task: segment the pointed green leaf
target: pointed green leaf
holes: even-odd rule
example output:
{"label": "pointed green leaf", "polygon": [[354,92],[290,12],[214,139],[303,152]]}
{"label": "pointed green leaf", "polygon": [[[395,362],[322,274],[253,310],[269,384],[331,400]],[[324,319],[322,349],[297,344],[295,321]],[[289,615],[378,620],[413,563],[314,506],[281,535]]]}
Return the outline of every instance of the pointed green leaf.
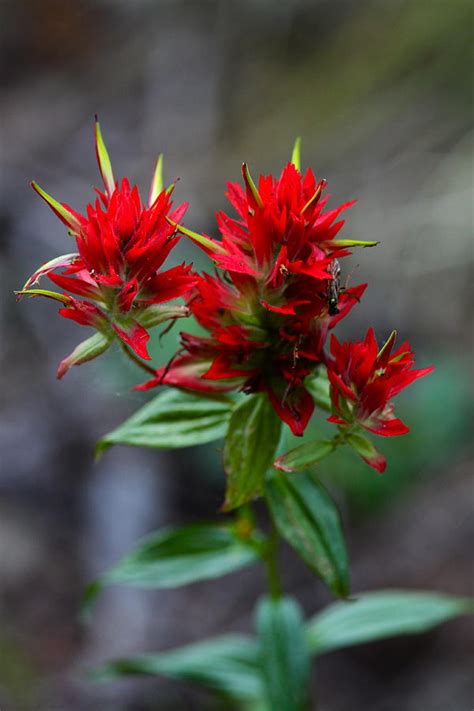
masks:
{"label": "pointed green leaf", "polygon": [[312,570],[325,582],[335,595],[342,597],[347,596],[349,586],[347,553],[339,513],[335,505],[324,488],[312,475],[301,473],[289,475],[273,472],[268,477],[265,492],[272,516],[279,533],[287,540]]}
{"label": "pointed green leaf", "polygon": [[173,588],[199,581],[216,578],[234,571],[259,559],[262,547],[260,535],[256,532],[251,532],[242,537],[237,528],[222,524],[193,524],[180,527],[170,527],[154,532],[142,540],[135,549],[112,568],[90,584],[87,588],[84,597],[84,611],[88,611],[97,595],[105,585],[118,584],[144,588],[160,589]]}
{"label": "pointed green leaf", "polygon": [[186,317],[190,315],[190,311],[188,307],[182,305],[172,304],[154,304],[147,307],[142,311],[136,313],[136,320],[147,329],[157,326],[167,321],[171,321],[178,318]]}
{"label": "pointed green leaf", "polygon": [[474,600],[433,592],[424,592],[401,590],[381,590],[358,595],[356,599],[333,604],[312,618],[308,623],[306,629],[307,640],[311,651],[315,654],[320,654],[341,648],[395,636],[422,633],[452,618],[474,612]]}
{"label": "pointed green leaf", "polygon": [[301,171],[301,138],[297,137],[295,141],[294,147],[292,153],[291,159],[291,163],[295,166],[298,171]]}
{"label": "pointed green leaf", "polygon": [[66,207],[59,202],[45,191],[34,181],[32,181],[31,185],[36,192],[40,195],[51,208],[56,215],[70,228],[73,234],[78,234],[81,226],[77,217]]}
{"label": "pointed green leaf", "polygon": [[96,116],[95,131],[95,136],[96,154],[100,172],[108,195],[111,196],[115,189],[115,183],[110,158],[102,136],[100,125]]}
{"label": "pointed green leaf", "polygon": [[303,711],[308,708],[308,689],[310,674],[310,660],[304,633],[303,614],[297,602],[291,598],[281,598],[277,599],[265,598],[258,604],[256,621],[260,642],[260,658],[267,702],[270,708],[280,711]]}
{"label": "pointed green leaf", "polygon": [[158,157],[156,166],[152,180],[150,189],[149,202],[150,207],[153,205],[157,198],[163,190],[163,154],[160,154]]}
{"label": "pointed green leaf", "polygon": [[355,449],[357,453],[365,459],[371,459],[375,458],[378,454],[377,450],[371,441],[364,436],[358,433],[351,433],[346,436],[347,443]]}
{"label": "pointed green leaf", "polygon": [[227,477],[226,495],[223,510],[231,510],[263,494],[265,473],[271,465],[278,445],[281,429],[281,423],[266,395],[249,395],[236,406],[231,417],[224,447],[224,467]]}
{"label": "pointed green leaf", "polygon": [[263,693],[262,683],[258,663],[258,645],[256,640],[250,636],[239,634],[228,634],[201,642],[159,653],[142,655],[127,659],[114,660],[93,671],[90,675],[95,681],[108,681],[124,675],[158,675],[174,679],[194,682],[226,696],[244,701],[256,699]]}
{"label": "pointed green leaf", "polygon": [[199,445],[222,438],[226,433],[230,414],[234,404],[230,398],[206,397],[177,390],[168,390],[158,395],[136,412],[121,425],[98,441],[97,450],[98,454],[113,444],[120,444],[132,446],[141,446],[162,449],[171,449]]}
{"label": "pointed green leaf", "polygon": [[274,463],[274,467],[285,472],[292,472],[304,470],[318,463],[324,458],[334,451],[334,440],[319,440],[309,442],[291,450],[285,454],[280,456]]}

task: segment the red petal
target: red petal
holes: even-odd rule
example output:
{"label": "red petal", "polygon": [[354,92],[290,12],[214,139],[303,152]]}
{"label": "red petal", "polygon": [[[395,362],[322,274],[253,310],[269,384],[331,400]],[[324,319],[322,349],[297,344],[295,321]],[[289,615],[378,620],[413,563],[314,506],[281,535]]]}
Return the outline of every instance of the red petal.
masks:
{"label": "red petal", "polygon": [[387,462],[383,454],[376,450],[376,454],[372,457],[368,458],[364,457],[361,457],[366,463],[380,473],[382,473],[385,471]]}
{"label": "red petal", "polygon": [[48,273],[48,278],[55,284],[64,290],[80,296],[92,298],[93,299],[100,298],[100,293],[97,287],[88,282],[78,278],[69,277],[52,273]]}
{"label": "red petal", "polygon": [[396,436],[405,434],[409,432],[409,428],[398,418],[392,418],[394,419],[385,420],[381,419],[375,422],[373,426],[366,423],[362,423],[366,430],[382,436]]}
{"label": "red petal", "polygon": [[135,386],[134,390],[147,390],[163,384],[201,392],[225,392],[236,388],[236,384],[229,385],[217,384],[206,380],[202,380],[202,374],[210,367],[211,359],[198,361],[192,356],[182,356],[175,359],[171,366],[161,368],[156,371],[156,377],[142,384]]}
{"label": "red petal", "polygon": [[149,334],[146,329],[135,321],[133,321],[124,327],[119,326],[115,323],[112,323],[112,327],[120,338],[140,357],[146,360],[152,360],[147,350],[147,343],[149,339]]}
{"label": "red petal", "polygon": [[273,407],[281,420],[288,424],[293,434],[297,436],[302,436],[314,410],[314,402],[309,392],[303,386],[292,390],[285,399],[278,396],[273,389],[267,388],[268,395]]}

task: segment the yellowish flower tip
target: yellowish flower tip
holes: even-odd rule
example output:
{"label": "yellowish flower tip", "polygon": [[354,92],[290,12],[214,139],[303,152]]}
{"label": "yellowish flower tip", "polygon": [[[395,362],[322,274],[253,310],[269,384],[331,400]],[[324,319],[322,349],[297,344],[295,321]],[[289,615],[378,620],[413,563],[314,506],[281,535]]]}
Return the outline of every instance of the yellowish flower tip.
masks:
{"label": "yellowish flower tip", "polygon": [[247,163],[243,163],[242,168],[242,172],[244,180],[247,186],[254,198],[258,206],[261,207],[263,206],[263,202],[256,186],[251,176]]}
{"label": "yellowish flower tip", "polygon": [[150,188],[149,202],[149,206],[152,206],[163,189],[163,154],[160,154],[158,157]]}
{"label": "yellowish flower tip", "polygon": [[96,154],[100,172],[102,177],[107,194],[111,196],[115,188],[115,183],[110,158],[104,142],[101,130],[97,115],[95,117],[95,138]]}
{"label": "yellowish flower tip", "polygon": [[45,191],[33,180],[30,184],[35,191],[50,207],[57,216],[70,228],[74,235],[78,233],[80,229],[80,223],[73,213]]}
{"label": "yellowish flower tip", "polygon": [[377,360],[379,360],[386,351],[387,349],[391,349],[396,340],[397,336],[398,335],[396,330],[393,330],[381,349],[380,350],[377,356]]}
{"label": "yellowish flower tip", "polygon": [[301,172],[301,137],[297,137],[295,141],[291,157],[291,161],[298,171]]}
{"label": "yellowish flower tip", "polygon": [[206,249],[211,250],[217,252],[224,253],[227,251],[223,247],[213,240],[207,237],[185,227],[175,222],[168,217],[166,217],[167,222],[175,228],[175,229],[191,239]]}

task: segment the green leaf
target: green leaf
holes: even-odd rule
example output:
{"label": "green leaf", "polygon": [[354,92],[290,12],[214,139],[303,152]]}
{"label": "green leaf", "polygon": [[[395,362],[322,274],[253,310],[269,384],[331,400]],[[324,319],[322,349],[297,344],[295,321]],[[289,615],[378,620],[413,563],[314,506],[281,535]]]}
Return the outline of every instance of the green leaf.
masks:
{"label": "green leaf", "polygon": [[133,658],[114,660],[91,672],[90,676],[97,681],[107,681],[129,674],[159,675],[175,679],[192,681],[231,697],[245,701],[256,699],[263,693],[260,671],[258,667],[258,645],[256,640],[249,636],[238,634],[230,634],[161,653],[141,655]]}
{"label": "green leaf", "polygon": [[320,654],[337,649],[394,636],[422,633],[445,621],[474,611],[473,601],[465,598],[461,598],[433,592],[421,592],[398,590],[384,590],[362,594],[352,601],[335,603],[311,619],[307,625],[307,640],[311,651],[316,654]]}
{"label": "green leaf", "polygon": [[334,450],[334,440],[320,440],[309,442],[289,451],[285,454],[280,456],[274,463],[274,466],[281,471],[289,472],[293,472],[306,469],[313,465],[318,463]]}
{"label": "green leaf", "polygon": [[120,444],[165,449],[179,448],[198,445],[220,439],[225,435],[231,411],[234,405],[230,398],[222,397],[205,397],[176,390],[169,390],[155,397],[117,428],[103,437],[97,444],[96,452],[99,454],[113,444]]}
{"label": "green leaf", "polygon": [[245,536],[239,535],[238,530],[227,525],[211,524],[194,524],[186,526],[166,528],[153,533],[142,540],[136,549],[98,579],[89,585],[84,596],[84,613],[88,612],[95,598],[105,584],[121,584],[138,587],[158,589],[172,588],[202,580],[215,578],[229,573],[256,561],[260,556],[261,539],[257,533],[250,533]]}
{"label": "green leaf", "polygon": [[265,494],[276,526],[281,535],[291,544],[306,563],[325,582],[336,596],[345,597],[348,593],[349,584],[348,577],[348,562],[346,548],[338,510],[324,488],[312,475],[299,473],[290,476],[273,472],[267,482]]}
{"label": "green leaf", "polygon": [[257,626],[260,642],[260,656],[267,700],[270,708],[280,711],[303,711],[307,706],[310,671],[310,660],[304,633],[303,615],[297,602],[291,598],[281,598],[277,599],[265,598],[259,604],[257,610]]}
{"label": "green leaf", "polygon": [[232,414],[224,448],[224,466],[227,476],[227,484],[225,500],[223,510],[231,510],[262,494],[264,487],[264,477],[274,458],[277,448],[281,430],[281,422],[270,403],[265,395],[253,395],[247,397],[237,405]]}

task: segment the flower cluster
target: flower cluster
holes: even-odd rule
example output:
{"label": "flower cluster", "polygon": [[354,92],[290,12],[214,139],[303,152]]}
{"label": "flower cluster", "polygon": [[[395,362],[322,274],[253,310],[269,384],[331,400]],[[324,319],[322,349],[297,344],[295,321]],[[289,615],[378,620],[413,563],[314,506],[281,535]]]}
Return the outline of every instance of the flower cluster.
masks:
{"label": "flower cluster", "polygon": [[[95,136],[97,158],[104,185],[104,191],[97,190],[98,197],[94,203],[87,206],[85,215],[79,214],[67,205],[58,202],[33,182],[33,187],[66,226],[77,244],[77,252],[61,256],[41,266],[28,280],[19,295],[44,296],[61,302],[60,315],[81,325],[90,326],[97,330],[97,334],[81,344],[58,367],[59,378],[73,365],[82,363],[99,355],[106,350],[115,338],[136,357],[150,360],[147,349],[148,329],[167,320],[187,315],[187,308],[164,303],[186,294],[198,279],[191,273],[191,266],[182,265],[159,271],[165,260],[180,238],[174,223],[182,220],[187,204],[172,210],[171,195],[173,186],[165,190],[162,184],[162,157],[158,159],[147,206],[143,204],[137,186],[132,189],[126,177],[119,183],[114,180],[111,164],[101,133],[99,124],[96,120]],[[65,293],[33,288],[44,275]],[[54,273],[57,268],[64,268],[61,274]]]}
{"label": "flower cluster", "polygon": [[[19,295],[44,296],[61,302],[60,314],[98,332],[82,343],[59,365],[58,378],[72,366],[99,356],[117,338],[126,353],[154,377],[136,388],[145,390],[163,384],[196,392],[213,393],[236,391],[265,394],[279,418],[289,426],[293,434],[302,436],[315,408],[310,377],[326,370],[331,390],[332,415],[327,419],[340,428],[336,440],[350,443],[370,465],[382,472],[386,460],[360,432],[364,429],[384,437],[403,434],[409,430],[393,413],[392,399],[407,385],[430,372],[432,368],[413,370],[414,357],[408,342],[393,353],[394,333],[380,351],[371,328],[363,341],[341,343],[332,334],[329,353],[325,345],[331,331],[362,298],[367,284],[347,288],[340,285],[341,262],[355,246],[370,247],[378,243],[337,237],[345,222],[340,217],[353,201],[328,210],[327,180],[317,178],[309,168],[304,175],[299,168],[299,145],[279,177],[261,176],[256,186],[245,163],[242,170],[244,184],[228,183],[227,197],[238,216],[219,212],[216,216],[221,239],[193,232],[180,224],[187,205],[172,209],[171,196],[173,185],[163,190],[161,155],[156,166],[147,206],[142,203],[137,187],[131,188],[127,179],[115,182],[99,125],[96,121],[96,153],[105,188],[83,216],[48,195],[34,182],[33,187],[66,225],[79,251],[52,260],[36,270]],[[181,333],[181,347],[168,364],[155,370],[140,359],[149,360],[147,345],[150,327],[192,314],[205,334]],[[194,240],[215,263],[215,274],[193,275],[190,265],[184,264],[161,271],[162,265],[182,234]],[[35,288],[41,276],[47,276],[63,293]],[[168,303],[182,296],[186,305]]]}
{"label": "flower cluster", "polygon": [[261,176],[257,188],[244,164],[243,171],[245,190],[238,184],[229,184],[227,196],[238,214],[237,219],[218,212],[217,219],[222,238],[218,241],[188,232],[214,260],[218,269],[217,276],[201,276],[188,302],[194,318],[210,334],[206,337],[182,333],[182,352],[169,367],[158,369],[156,377],[140,387],[149,388],[161,383],[203,391],[241,390],[248,393],[265,392],[280,418],[289,425],[294,435],[302,435],[314,409],[313,398],[303,382],[324,360],[323,349],[328,333],[361,298],[366,284],[348,289],[339,290],[339,260],[349,254],[347,246],[376,244],[335,238],[345,222],[336,218],[353,203],[347,203],[328,211],[324,210],[329,196],[322,196],[327,181],[316,179],[311,169],[303,176],[292,161],[283,170],[279,179]]}
{"label": "flower cluster", "polygon": [[[395,436],[407,433],[409,429],[402,421],[393,414],[393,405],[391,401],[397,394],[415,380],[432,372],[433,367],[413,369],[414,355],[408,342],[404,342],[396,351],[392,353],[397,333],[392,333],[381,349],[379,350],[373,329],[369,328],[364,341],[340,343],[334,334],[331,338],[331,353],[327,361],[327,370],[330,383],[333,414],[327,419],[341,427],[342,432],[348,432],[361,427],[375,434],[385,436]],[[373,456],[364,457],[369,464],[379,471],[385,470],[385,458],[374,450]]]}

